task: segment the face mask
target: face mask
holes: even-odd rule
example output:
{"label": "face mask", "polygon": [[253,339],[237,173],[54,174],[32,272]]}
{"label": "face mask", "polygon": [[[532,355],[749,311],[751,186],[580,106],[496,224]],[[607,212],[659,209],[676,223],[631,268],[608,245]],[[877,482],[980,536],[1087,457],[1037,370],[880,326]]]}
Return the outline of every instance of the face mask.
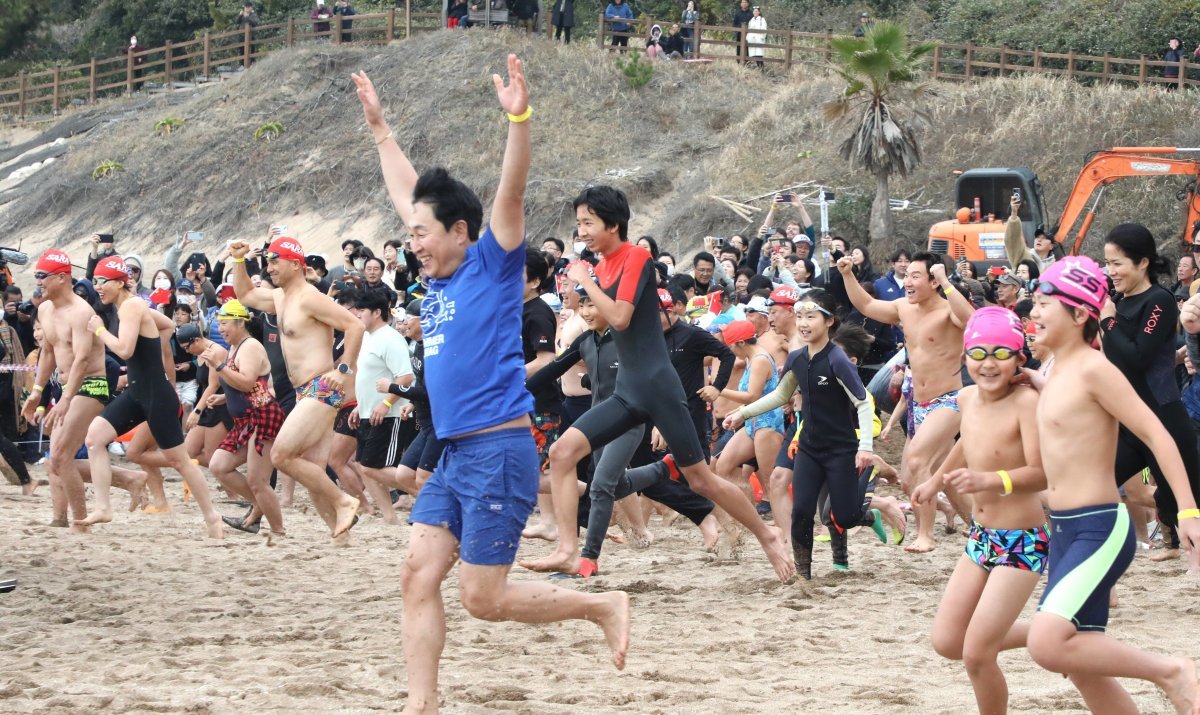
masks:
{"label": "face mask", "polygon": [[153,285],[155,289],[169,290],[171,286],[169,280],[165,278],[160,278],[155,280]]}
{"label": "face mask", "polygon": [[190,306],[195,303],[195,296],[187,295],[177,295],[177,303]]}
{"label": "face mask", "polygon": [[361,272],[364,268],[366,260],[365,258],[361,258],[353,260],[353,264],[357,270]]}
{"label": "face mask", "polygon": [[573,244],[574,251],[577,256],[582,255],[586,248],[586,243],[582,241],[575,241]]}
{"label": "face mask", "polygon": [[668,276],[673,276],[675,272],[674,266],[671,264],[664,264],[666,265],[667,273]]}

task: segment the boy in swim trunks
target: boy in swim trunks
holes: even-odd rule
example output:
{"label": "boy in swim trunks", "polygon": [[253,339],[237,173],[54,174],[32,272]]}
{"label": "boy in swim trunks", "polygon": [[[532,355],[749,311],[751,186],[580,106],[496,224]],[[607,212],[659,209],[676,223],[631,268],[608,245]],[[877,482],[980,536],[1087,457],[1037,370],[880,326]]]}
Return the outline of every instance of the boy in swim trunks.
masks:
{"label": "boy in swim trunks", "polygon": [[1033,659],[1045,669],[1070,676],[1091,711],[1137,713],[1136,704],[1115,678],[1130,677],[1151,681],[1163,689],[1178,713],[1199,713],[1195,666],[1191,659],[1150,654],[1104,635],[1108,617],[1110,590],[1129,565],[1137,548],[1129,516],[1117,493],[1114,472],[1118,422],[1150,447],[1178,499],[1178,535],[1183,549],[1194,552],[1200,544],[1200,517],[1176,443],[1116,366],[1089,345],[1098,332],[1098,317],[1108,295],[1105,277],[1097,263],[1083,256],[1058,260],[1042,274],[1031,316],[1037,327],[1037,340],[1054,353],[1054,362],[1038,403],[1037,420],[1051,512],[1053,563],[1041,603],[1029,629],[1027,647]]}
{"label": "boy in swim trunks", "polygon": [[999,651],[1024,647],[1029,625],[1015,623],[1046,567],[1049,543],[1040,496],[1047,483],[1042,469],[1036,420],[1037,391],[1011,384],[1021,364],[1024,337],[1019,320],[1011,310],[990,306],[976,311],[965,328],[964,341],[967,369],[975,385],[964,388],[958,396],[962,413],[961,438],[936,474],[913,492],[914,502],[934,504],[945,483],[973,497],[973,518],[965,554],[961,556],[947,585],[934,621],[932,641],[935,651],[944,657],[965,662],[980,713],[1006,713],[1009,689],[997,661]]}

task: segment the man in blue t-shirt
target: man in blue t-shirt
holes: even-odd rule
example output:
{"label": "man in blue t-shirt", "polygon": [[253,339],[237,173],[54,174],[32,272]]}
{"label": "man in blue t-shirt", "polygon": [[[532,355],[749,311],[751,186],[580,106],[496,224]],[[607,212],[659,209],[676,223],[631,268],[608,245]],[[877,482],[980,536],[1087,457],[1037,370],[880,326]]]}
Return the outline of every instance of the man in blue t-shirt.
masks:
{"label": "man in blue t-shirt", "polygon": [[535,405],[525,386],[525,364],[520,340],[525,257],[524,192],[530,164],[529,103],[520,60],[508,55],[508,83],[493,75],[499,101],[510,121],[504,160],[488,227],[482,229],[482,204],[469,188],[438,167],[418,176],[389,130],[375,89],[365,73],[353,75],[366,120],[375,138],[387,187],[395,208],[412,235],[414,251],[430,284],[421,308],[425,378],[436,435],[448,444],[437,468],[420,492],[409,519],[413,526],[402,576],[404,653],[408,677],[409,711],[438,708],[437,665],[446,635],[440,584],[459,558],[461,601],[471,614],[484,620],[544,623],[572,619],[587,619],[602,626],[618,670],[623,668],[629,640],[628,596],[622,592],[591,594],[562,589],[544,582],[511,583],[507,580],[526,521],[536,500],[539,468],[529,415]]}

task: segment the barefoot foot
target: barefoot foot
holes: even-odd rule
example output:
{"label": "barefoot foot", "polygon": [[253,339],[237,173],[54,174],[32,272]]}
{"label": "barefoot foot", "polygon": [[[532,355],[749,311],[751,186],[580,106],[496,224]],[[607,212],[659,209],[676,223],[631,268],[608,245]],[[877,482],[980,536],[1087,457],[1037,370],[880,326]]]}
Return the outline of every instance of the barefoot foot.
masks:
{"label": "barefoot foot", "polygon": [[359,503],[356,499],[349,497],[345,497],[338,502],[335,508],[335,522],[332,534],[334,538],[341,536],[349,531],[358,521],[358,512]]}
{"label": "barefoot foot", "polygon": [[770,562],[780,582],[787,582],[796,574],[795,565],[791,556],[786,547],[780,529],[773,527],[769,527],[766,536],[759,539],[760,543]]}
{"label": "barefoot foot", "polygon": [[112,521],[113,516],[110,508],[103,510],[94,510],[89,516],[82,520],[76,522],[76,525],[87,527],[88,526],[100,523],[108,523]]}
{"label": "barefoot foot", "polygon": [[742,538],[744,534],[744,528],[735,521],[722,526],[716,547],[717,559],[725,561],[738,561]]}
{"label": "barefoot foot", "polygon": [[932,551],[936,547],[936,543],[932,538],[924,536],[918,536],[914,542],[904,547],[905,551],[909,553],[926,553]]}
{"label": "barefoot foot", "polygon": [[22,485],[22,496],[32,496],[36,490],[38,485],[38,480],[31,480],[29,483]]}
{"label": "barefoot foot", "polygon": [[1158,551],[1148,557],[1151,562],[1163,562],[1178,559],[1182,553],[1179,549],[1167,548]]}
{"label": "barefoot foot", "polygon": [[698,526],[702,536],[705,551],[713,552],[715,548],[720,535],[719,524],[715,516],[708,514]]}
{"label": "barefoot foot", "polygon": [[47,526],[57,528],[67,528],[69,525],[67,518],[65,516],[61,517],[57,517],[53,518],[50,522],[48,522]]}
{"label": "barefoot foot", "polygon": [[612,654],[613,663],[618,670],[624,670],[627,653],[629,648],[631,624],[629,598],[625,592],[617,591],[601,595],[608,601],[605,609],[601,615],[597,616],[594,620],[603,630]]}
{"label": "barefoot foot", "polygon": [[520,561],[519,563],[522,567],[535,572],[558,572],[570,574],[578,574],[580,567],[580,557],[577,552],[569,553],[556,551],[546,557],[530,561]]}
{"label": "barefoot foot", "polygon": [[545,522],[542,522],[526,528],[522,532],[522,538],[541,539],[551,541],[558,541],[558,530],[556,526]]}
{"label": "barefoot foot", "polygon": [[1175,666],[1170,675],[1158,683],[1174,707],[1177,715],[1193,715],[1200,706],[1200,692],[1197,685],[1197,672],[1194,662],[1187,658],[1171,658]]}

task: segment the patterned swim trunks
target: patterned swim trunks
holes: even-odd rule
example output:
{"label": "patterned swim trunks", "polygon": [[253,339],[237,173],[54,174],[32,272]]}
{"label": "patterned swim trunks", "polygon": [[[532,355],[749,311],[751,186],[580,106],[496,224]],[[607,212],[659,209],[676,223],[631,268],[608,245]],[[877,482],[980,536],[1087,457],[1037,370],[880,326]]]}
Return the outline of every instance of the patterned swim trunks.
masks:
{"label": "patterned swim trunks", "polygon": [[325,404],[338,409],[345,405],[346,397],[345,392],[334,384],[323,375],[319,375],[296,390],[297,401],[307,398],[313,398]]}
{"label": "patterned swim trunks", "polygon": [[914,434],[920,427],[928,416],[933,412],[939,409],[951,409],[956,412],[960,411],[957,401],[958,389],[944,394],[924,402],[919,402],[914,399],[911,408],[912,430]]}
{"label": "patterned swim trunks", "polygon": [[550,449],[559,438],[561,421],[560,415],[551,413],[532,413],[531,430],[537,449],[539,466],[544,471],[548,469]]}
{"label": "patterned swim trunks", "polygon": [[1004,566],[1029,571],[1040,574],[1044,573],[1048,563],[1049,545],[1049,535],[1045,526],[1027,530],[988,529],[972,522],[965,551],[967,557],[987,571],[999,566]]}
{"label": "patterned swim trunks", "polygon": [[98,376],[89,376],[85,377],[76,395],[87,397],[95,400],[102,405],[107,405],[111,400],[107,378],[102,375]]}

